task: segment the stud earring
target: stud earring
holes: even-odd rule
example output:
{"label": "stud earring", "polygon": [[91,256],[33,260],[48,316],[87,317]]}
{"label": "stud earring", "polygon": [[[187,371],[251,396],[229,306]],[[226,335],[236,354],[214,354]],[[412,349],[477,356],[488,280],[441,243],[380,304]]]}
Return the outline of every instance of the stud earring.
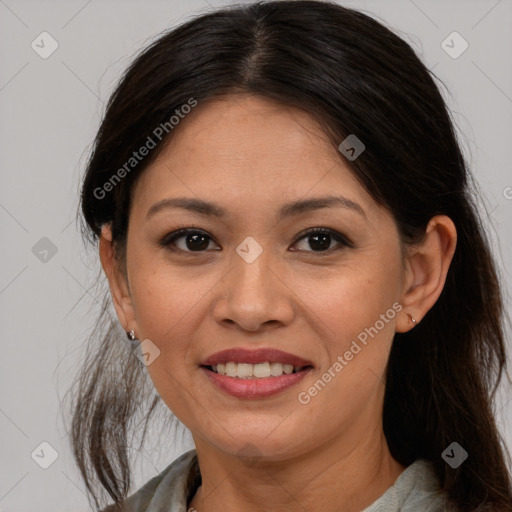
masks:
{"label": "stud earring", "polygon": [[411,319],[411,321],[412,321],[415,326],[417,322],[416,321],[412,315],[408,314]]}
{"label": "stud earring", "polygon": [[133,329],[129,330],[131,331],[126,331],[127,337],[130,341],[133,347],[138,345],[137,341],[138,341],[135,335],[135,333]]}

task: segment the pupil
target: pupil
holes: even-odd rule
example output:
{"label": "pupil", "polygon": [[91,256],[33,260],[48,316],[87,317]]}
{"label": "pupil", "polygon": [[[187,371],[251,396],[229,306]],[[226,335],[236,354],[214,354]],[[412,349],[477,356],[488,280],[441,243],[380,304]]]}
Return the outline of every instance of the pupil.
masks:
{"label": "pupil", "polygon": [[[320,250],[326,250],[329,248],[330,242],[330,235],[325,233],[321,234],[314,234],[309,236],[314,240],[315,240],[315,243],[310,243],[311,247],[315,250],[315,245],[317,242],[318,244],[316,248]],[[318,243],[318,238],[323,240],[322,241]]]}
{"label": "pupil", "polygon": [[[205,250],[208,246],[208,241],[206,236],[199,234],[191,234],[186,237],[187,245],[188,249],[193,250]],[[200,240],[202,237],[202,241]]]}

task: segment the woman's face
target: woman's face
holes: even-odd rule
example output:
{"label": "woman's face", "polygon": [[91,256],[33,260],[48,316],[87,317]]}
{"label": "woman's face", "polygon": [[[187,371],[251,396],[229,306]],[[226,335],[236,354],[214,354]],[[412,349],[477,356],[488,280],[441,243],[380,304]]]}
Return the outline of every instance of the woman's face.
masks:
{"label": "woman's face", "polygon": [[[381,424],[384,374],[399,312],[403,273],[398,231],[391,215],[377,204],[352,175],[343,156],[334,148],[307,114],[250,95],[231,96],[221,100],[200,104],[176,127],[170,144],[141,176],[134,190],[127,241],[126,271],[130,290],[131,324],[140,340],[149,339],[161,352],[147,367],[157,390],[169,408],[191,431],[196,442],[202,442],[226,453],[239,454],[247,444],[256,447],[257,452],[276,460],[305,453],[344,435],[348,450],[352,439]],[[251,350],[274,349],[302,358],[312,366],[292,376],[267,376],[260,381],[219,375],[200,365],[217,352],[237,348]],[[224,212],[222,216],[161,203],[159,208],[151,209],[162,200],[184,198],[211,203]],[[329,207],[285,208],[285,205],[327,197],[343,198]],[[269,367],[265,363],[276,363],[279,357],[271,353],[255,356],[263,376]],[[169,235],[183,227],[201,231],[171,241]],[[229,365],[230,371],[244,371],[251,367]],[[322,228],[323,233],[307,235],[311,228]],[[243,362],[249,355],[226,357]],[[268,365],[279,374],[279,364]]]}

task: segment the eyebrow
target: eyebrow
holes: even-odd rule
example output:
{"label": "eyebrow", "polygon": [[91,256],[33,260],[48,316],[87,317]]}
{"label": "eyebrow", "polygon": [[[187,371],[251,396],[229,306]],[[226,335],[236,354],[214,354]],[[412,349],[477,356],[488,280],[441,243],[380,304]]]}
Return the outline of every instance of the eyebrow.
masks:
{"label": "eyebrow", "polygon": [[[324,196],[291,202],[282,205],[277,214],[277,219],[281,220],[288,217],[305,213],[324,208],[341,207],[354,211],[365,217],[367,217],[362,207],[357,203],[343,196]],[[216,204],[195,198],[179,197],[174,198],[167,198],[157,202],[151,206],[146,215],[146,219],[154,215],[158,212],[171,208],[179,208],[194,212],[206,216],[212,216],[224,218],[228,215],[228,211]]]}

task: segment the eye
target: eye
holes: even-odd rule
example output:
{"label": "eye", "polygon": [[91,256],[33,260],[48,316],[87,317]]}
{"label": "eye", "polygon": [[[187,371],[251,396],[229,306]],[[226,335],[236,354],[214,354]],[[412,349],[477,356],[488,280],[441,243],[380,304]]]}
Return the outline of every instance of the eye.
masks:
{"label": "eye", "polygon": [[[313,228],[304,233],[303,233],[297,237],[295,243],[299,242],[303,239],[307,239],[310,247],[315,250],[306,252],[330,252],[341,249],[345,247],[354,247],[352,243],[343,235],[331,229],[325,228]],[[335,247],[331,247],[331,243],[334,239],[341,246]]]}
{"label": "eye", "polygon": [[[200,252],[204,251],[208,248],[210,241],[213,241],[211,237],[201,230],[188,228],[183,228],[166,235],[158,244],[175,251],[174,245],[179,250],[186,252]],[[181,246],[176,243],[179,239],[183,239]]]}

